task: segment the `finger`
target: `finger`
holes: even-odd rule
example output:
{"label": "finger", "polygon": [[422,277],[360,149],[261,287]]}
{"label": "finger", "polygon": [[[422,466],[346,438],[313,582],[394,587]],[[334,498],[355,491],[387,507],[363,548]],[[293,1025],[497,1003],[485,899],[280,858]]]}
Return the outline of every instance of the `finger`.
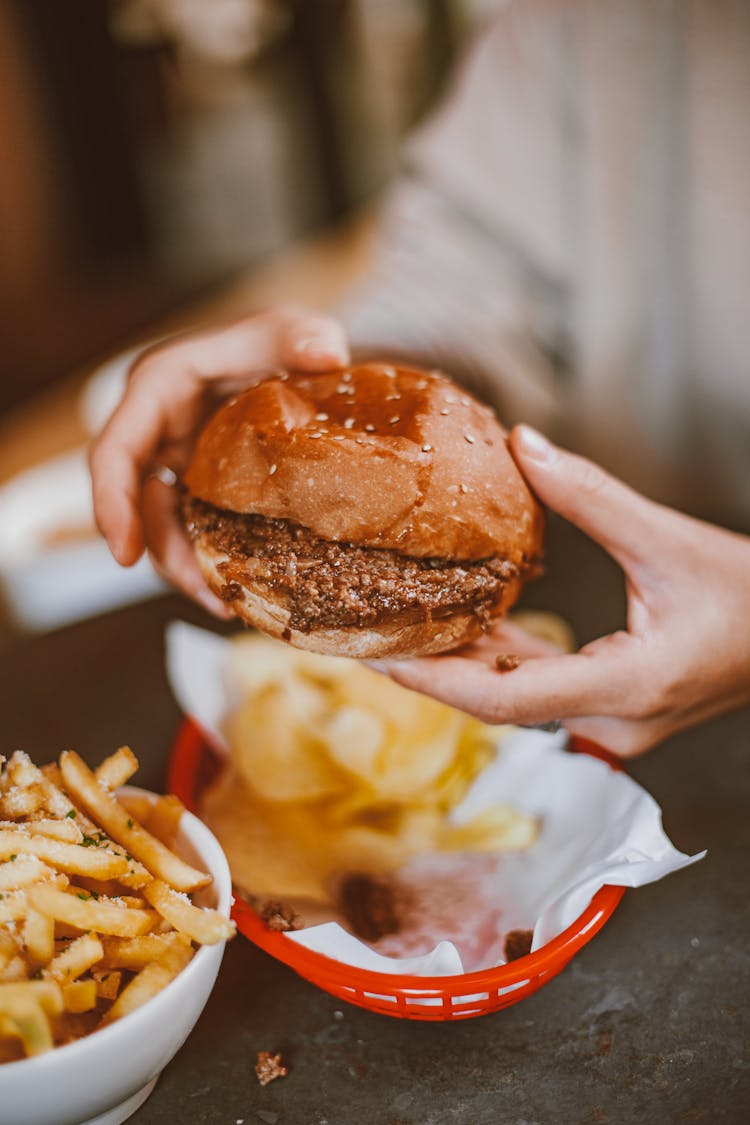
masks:
{"label": "finger", "polygon": [[513,428],[510,439],[511,450],[524,476],[541,501],[574,524],[599,543],[625,568],[647,556],[666,518],[666,510],[642,496],[608,474],[594,463],[556,447],[531,427],[523,425]]}
{"label": "finger", "polygon": [[345,366],[349,361],[349,346],[343,326],[333,318],[319,315],[304,315],[290,319],[282,331],[280,346],[281,364],[297,369],[309,371],[318,371]]}
{"label": "finger", "polygon": [[155,479],[150,479],[143,487],[142,510],[145,543],[153,563],[160,574],[190,597],[216,616],[227,619],[233,616],[230,610],[207,586],[198,567],[196,557],[176,512],[176,498],[174,490]]}
{"label": "finger", "polygon": [[531,724],[594,714],[616,714],[629,697],[623,676],[614,677],[608,660],[588,656],[583,653],[527,660],[514,669],[502,675],[482,661],[459,656],[441,656],[402,661],[375,661],[370,665],[404,686],[431,696],[490,723],[505,722]]}
{"label": "finger", "polygon": [[89,463],[92,487],[94,518],[100,533],[105,538],[116,561],[123,566],[132,566],[141,556],[144,550],[143,531],[138,511],[140,500],[140,474],[136,469],[132,459],[116,442],[111,441],[104,436],[90,448]]}
{"label": "finger", "polygon": [[[335,339],[335,322],[287,309],[257,315],[218,331],[183,337],[168,346],[145,353],[135,364],[125,395],[92,449],[90,460],[96,523],[120,564],[132,565],[142,553],[144,538],[139,512],[142,477],[164,443],[187,443],[204,416],[211,393],[250,385],[262,379],[263,374],[289,361],[305,341],[309,351],[307,359],[313,366],[324,361],[327,366],[346,359]],[[299,337],[293,335],[297,323],[307,326]],[[319,339],[317,352],[312,342]]]}
{"label": "finger", "polygon": [[501,621],[493,627],[489,633],[483,635],[464,649],[459,650],[461,655],[474,655],[491,661],[497,654],[512,654],[524,658],[559,655],[562,649],[549,640],[535,635],[508,621]]}
{"label": "finger", "polygon": [[635,721],[631,720],[595,716],[588,718],[579,718],[567,720],[564,725],[570,735],[586,739],[622,758],[634,757],[653,747],[662,738],[655,724],[647,720]]}

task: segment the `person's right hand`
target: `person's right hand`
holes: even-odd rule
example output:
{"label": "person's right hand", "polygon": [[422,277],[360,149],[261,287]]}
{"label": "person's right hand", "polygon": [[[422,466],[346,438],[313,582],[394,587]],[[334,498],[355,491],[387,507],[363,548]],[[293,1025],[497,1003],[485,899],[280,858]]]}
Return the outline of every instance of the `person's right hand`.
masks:
{"label": "person's right hand", "polygon": [[173,583],[216,615],[229,616],[225,606],[205,585],[177,511],[177,491],[164,481],[170,469],[177,479],[187,466],[198,431],[223,398],[256,384],[281,366],[312,372],[339,367],[348,363],[348,346],[343,328],[333,319],[304,310],[284,307],[262,312],[220,329],[182,336],[141,354],[132,367],[124,396],[90,451],[95,520],[115,559],[123,566],[132,566],[146,549],[158,571]]}

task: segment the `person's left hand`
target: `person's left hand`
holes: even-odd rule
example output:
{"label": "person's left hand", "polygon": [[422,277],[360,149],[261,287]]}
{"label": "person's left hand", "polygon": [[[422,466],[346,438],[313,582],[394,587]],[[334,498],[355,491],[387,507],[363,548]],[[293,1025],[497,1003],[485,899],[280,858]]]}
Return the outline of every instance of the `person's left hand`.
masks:
{"label": "person's left hand", "polygon": [[[562,719],[569,732],[587,737],[624,756],[637,754],[679,730],[750,701],[750,539],[701,522],[647,500],[588,461],[557,448],[528,427],[516,427],[510,438],[511,450],[523,474],[540,499],[604,547],[625,572],[628,609],[627,629],[600,638],[573,654],[560,655],[549,645],[524,635],[507,622],[499,623],[486,638],[453,653],[420,659],[371,662],[402,685],[428,694],[490,723],[540,724]],[[496,655],[513,654],[523,658],[517,668],[502,673],[495,666]]]}

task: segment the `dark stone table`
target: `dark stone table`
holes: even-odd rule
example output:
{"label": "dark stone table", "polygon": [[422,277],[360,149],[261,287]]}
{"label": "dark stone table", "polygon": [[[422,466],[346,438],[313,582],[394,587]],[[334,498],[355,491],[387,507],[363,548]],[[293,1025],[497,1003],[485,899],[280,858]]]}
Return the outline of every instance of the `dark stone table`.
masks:
{"label": "dark stone table", "polygon": [[[750,845],[750,713],[741,713],[681,735],[632,765],[632,773],[662,804],[667,831],[682,851],[710,850],[706,860],[651,887],[628,892],[611,921],[562,974],[529,999],[495,1015],[456,1024],[420,1024],[378,1016],[338,1003],[240,938],[228,947],[216,988],[198,1025],[132,1122],[294,1125],[541,1125],[750,1121],[750,1058],[748,1052]],[[180,719],[164,675],[162,635],[165,623],[176,616],[208,625],[202,613],[174,596],[111,614],[43,637],[27,638],[0,632],[1,751],[24,748],[40,763],[72,745],[93,763],[125,741],[133,745],[141,760],[140,785],[162,788],[169,746]],[[581,642],[622,623],[622,582],[616,569],[595,547],[564,524],[554,523],[550,532],[548,575],[529,590],[526,605],[558,609],[572,621]],[[290,1064],[290,1077],[260,1089],[252,1072],[257,1051],[280,1048]]]}

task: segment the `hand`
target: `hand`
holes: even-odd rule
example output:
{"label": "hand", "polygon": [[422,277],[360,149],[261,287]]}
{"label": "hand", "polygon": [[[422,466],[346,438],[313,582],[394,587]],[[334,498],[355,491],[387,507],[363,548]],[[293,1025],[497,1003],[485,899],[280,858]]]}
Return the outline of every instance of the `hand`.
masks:
{"label": "hand", "polygon": [[146,549],[158,571],[216,615],[229,616],[226,606],[206,587],[176,509],[177,492],[149,472],[157,465],[167,466],[178,476],[187,466],[198,431],[223,398],[254,385],[276,368],[285,367],[314,372],[341,366],[348,362],[348,347],[342,327],[330,318],[290,308],[278,308],[244,319],[223,329],[186,335],[145,352],[134,363],[123,398],[90,453],[95,519],[116,560],[125,567],[135,564]]}
{"label": "hand", "polygon": [[[535,724],[561,718],[569,732],[590,738],[622,756],[636,755],[681,729],[750,702],[750,540],[693,519],[645,499],[590,462],[556,448],[530,428],[521,425],[511,433],[511,449],[520,468],[538,498],[601,544],[624,570],[627,590],[627,630],[600,638],[572,655],[554,655],[546,643],[523,637],[510,624],[502,623],[488,636],[456,653],[435,657],[377,664],[399,683],[438,698],[489,723]],[[523,657],[517,669],[501,673],[494,668],[494,656],[511,652]]]}

